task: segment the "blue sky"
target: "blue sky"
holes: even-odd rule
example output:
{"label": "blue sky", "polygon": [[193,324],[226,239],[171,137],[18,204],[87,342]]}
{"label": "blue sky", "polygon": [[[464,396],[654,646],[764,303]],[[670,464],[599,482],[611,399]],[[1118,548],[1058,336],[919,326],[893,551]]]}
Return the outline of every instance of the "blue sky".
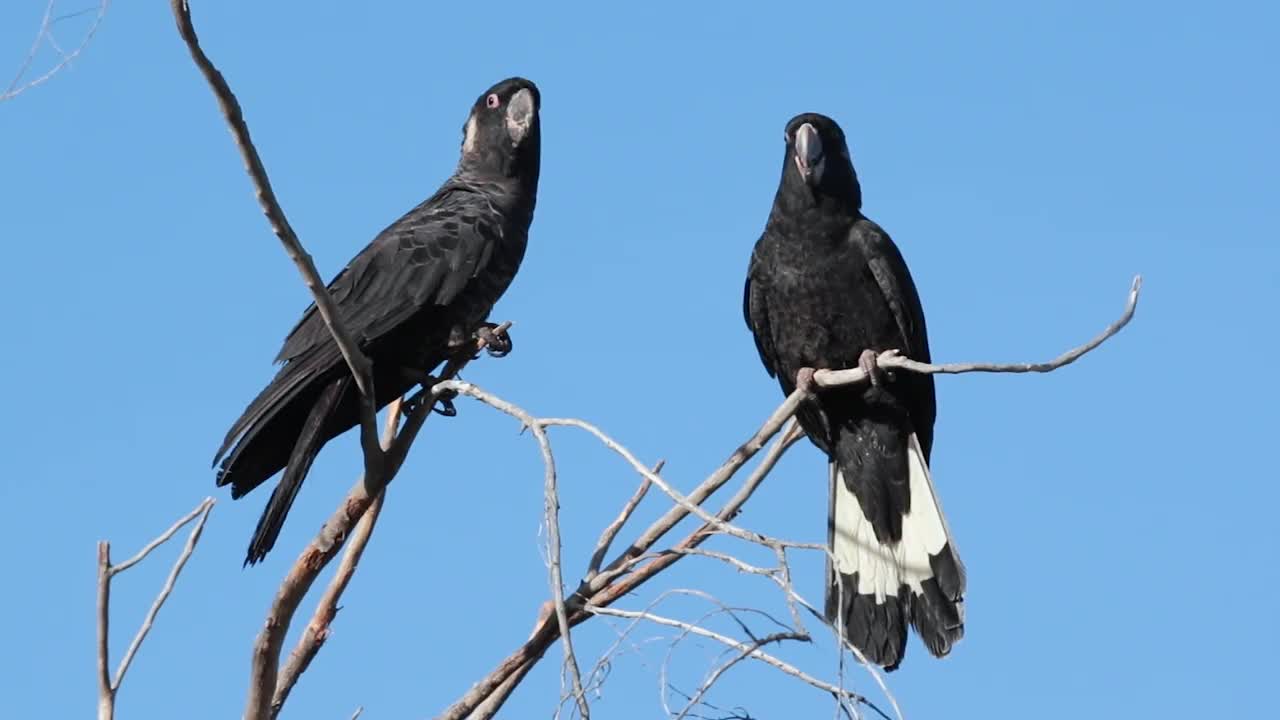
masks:
{"label": "blue sky", "polygon": [[[819,110],[843,123],[863,185],[866,212],[898,240],[920,287],[938,360],[1041,360],[1091,336],[1120,312],[1131,276],[1145,275],[1144,298],[1131,328],[1077,365],[1047,376],[942,377],[933,472],[970,574],[967,637],[945,661],[933,660],[913,638],[903,669],[887,678],[908,717],[1262,716],[1274,664],[1278,480],[1268,449],[1276,426],[1276,308],[1280,306],[1277,173],[1274,7],[1257,3],[974,2],[926,9],[881,3],[459,3],[193,3],[204,44],[237,91],[286,211],[327,278],[384,226],[431,192],[452,169],[468,104],[493,81],[518,73],[537,81],[543,93],[544,170],[528,258],[494,318],[516,320],[514,354],[474,365],[467,378],[543,416],[576,415],[600,424],[686,490],[722,461],[781,400],[759,363],[739,310],[745,265],[775,192],[786,119]],[[279,343],[307,302],[306,291],[263,219],[211,96],[176,36],[166,3],[118,3],[72,70],[0,107],[5,330],[0,497],[9,549],[0,606],[6,710],[14,717],[74,717],[92,710],[94,542],[109,537],[121,559],[210,493],[219,499],[204,539],[119,695],[121,718],[234,718],[242,709],[250,647],[280,576],[358,474],[357,443],[345,436],[321,454],[273,556],[248,571],[239,562],[267,492],[232,503],[207,466],[227,426],[268,378]],[[509,419],[465,401],[456,420],[431,420],[399,480],[328,644],[289,702],[287,717],[420,718],[441,710],[526,637],[547,587],[539,552],[542,478],[536,447]],[[597,535],[637,482],[621,463],[579,434],[557,431],[567,580],[578,578]],[[805,443],[794,448],[739,520],[745,526],[803,541],[825,538],[825,467]],[[737,667],[709,699],[765,718],[829,716],[831,700],[761,667]],[[657,717],[663,629],[643,628],[594,703],[598,717]],[[702,588],[735,605],[781,609],[770,586],[703,561],[689,561],[620,607],[640,609],[665,588]],[[173,546],[115,583],[113,649],[118,658],[178,549]],[[0,68],[17,68],[45,5],[33,0],[0,8]],[[558,656],[550,654],[510,701],[509,717],[547,717],[556,703]],[[678,649],[673,681],[689,691],[719,651],[693,642]],[[834,650],[828,640],[780,652],[819,676],[834,677]],[[608,622],[597,618],[577,633],[580,657],[591,663],[616,637]],[[820,600],[821,562],[797,562],[798,590]],[[706,606],[684,599],[663,611],[695,618]],[[875,697],[869,678],[855,669],[851,684]],[[655,495],[640,515],[665,509]]]}

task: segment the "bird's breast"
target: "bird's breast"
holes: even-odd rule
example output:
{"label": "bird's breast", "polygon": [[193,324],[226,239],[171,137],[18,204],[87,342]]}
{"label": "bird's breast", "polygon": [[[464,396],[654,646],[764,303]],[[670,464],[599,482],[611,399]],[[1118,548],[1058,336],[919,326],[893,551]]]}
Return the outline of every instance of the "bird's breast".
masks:
{"label": "bird's breast", "polygon": [[895,346],[897,331],[886,303],[864,259],[855,251],[842,251],[823,255],[792,253],[774,264],[769,280],[769,305],[771,315],[778,314],[786,321],[774,325],[775,345],[790,356],[786,360],[798,367],[845,368],[855,366],[862,349],[880,350]]}

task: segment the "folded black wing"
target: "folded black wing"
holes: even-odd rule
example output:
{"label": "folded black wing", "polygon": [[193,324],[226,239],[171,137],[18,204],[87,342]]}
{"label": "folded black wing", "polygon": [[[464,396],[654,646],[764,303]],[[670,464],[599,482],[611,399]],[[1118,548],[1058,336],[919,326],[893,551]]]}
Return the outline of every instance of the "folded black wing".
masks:
{"label": "folded black wing", "polygon": [[[904,344],[898,348],[907,357],[920,362],[931,362],[924,312],[916,287],[901,252],[885,231],[873,222],[864,218],[855,223],[851,231],[851,240],[860,246],[872,274],[897,324]],[[913,373],[901,373],[909,387],[909,404],[912,418],[927,460],[930,454],[936,410],[935,388],[932,376]]]}
{"label": "folded black wing", "polygon": [[758,277],[759,267],[756,253],[752,252],[744,290],[743,311],[745,321],[752,333],[758,353],[765,368],[771,378],[777,375],[775,364],[776,352],[773,346],[773,338],[766,295]]}
{"label": "folded black wing", "polygon": [[[477,273],[486,267],[499,239],[498,223],[487,197],[462,187],[448,186],[385,229],[341,271],[328,286],[343,322],[361,346],[375,342],[428,305],[448,305]],[[339,352],[313,303],[287,338],[276,360],[286,362],[318,353]]]}

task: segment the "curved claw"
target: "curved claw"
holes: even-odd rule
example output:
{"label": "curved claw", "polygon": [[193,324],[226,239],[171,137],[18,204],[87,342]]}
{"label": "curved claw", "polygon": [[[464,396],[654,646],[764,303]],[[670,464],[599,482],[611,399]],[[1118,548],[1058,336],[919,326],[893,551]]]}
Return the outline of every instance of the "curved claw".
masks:
{"label": "curved claw", "polygon": [[489,353],[489,357],[506,357],[515,345],[511,340],[506,328],[494,323],[483,323],[472,335],[476,341],[483,342],[485,352]]}
{"label": "curved claw", "polygon": [[497,358],[506,357],[513,349],[513,342],[507,331],[495,323],[485,323],[474,332],[476,339],[483,342],[487,354],[491,357]]}
{"label": "curved claw", "polygon": [[437,398],[436,405],[432,407],[432,411],[446,417],[453,417],[457,415],[457,410],[451,398],[443,397]]}

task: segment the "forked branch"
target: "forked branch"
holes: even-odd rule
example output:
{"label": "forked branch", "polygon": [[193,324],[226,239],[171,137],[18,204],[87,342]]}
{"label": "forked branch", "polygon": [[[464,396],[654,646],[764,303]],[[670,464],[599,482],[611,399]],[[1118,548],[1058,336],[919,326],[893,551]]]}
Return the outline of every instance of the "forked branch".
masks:
{"label": "forked branch", "polygon": [[[585,578],[565,603],[570,626],[583,622],[594,615],[588,608],[606,608],[687,555],[713,533],[725,533],[775,548],[798,547],[826,550],[816,545],[784,542],[749,532],[729,524],[788,447],[801,436],[793,427],[779,439],[742,488],[713,515],[703,508],[704,503],[727,482],[789,423],[809,391],[798,388],[774,411],[764,424],[721,465],[686,495],[645,466],[633,453],[592,425],[581,420],[549,418],[536,420],[543,426],[572,426],[589,432],[624,459],[645,481],[659,488],[674,501],[672,508],[647,528],[621,553],[600,571]],[[440,720],[482,720],[493,716],[523,676],[535,665],[560,635],[559,622],[549,616],[541,619],[532,636],[439,716]],[[1141,287],[1141,276],[1134,278],[1122,315],[1093,339],[1045,363],[994,364],[990,363],[934,364],[918,363],[890,351],[879,356],[880,368],[930,374],[1051,372],[1071,363],[1096,348],[1124,328],[1135,313]],[[869,379],[861,368],[816,371],[814,379],[819,388],[859,384]],[[702,520],[702,525],[664,552],[650,552],[659,540],[692,513]],[[462,383],[447,383],[453,391],[479,397]],[[868,670],[887,692],[882,679],[869,664]]]}
{"label": "forked branch", "polygon": [[[131,663],[153,625],[160,610],[174,589],[179,575],[193,552],[215,502],[213,498],[206,498],[196,508],[173,524],[169,529],[143,547],[135,556],[117,566],[110,563],[110,544],[102,540],[98,546],[97,653],[99,693],[98,714],[99,720],[111,720],[114,716],[115,699]],[[141,562],[155,549],[166,542],[193,520],[195,521],[186,543],[116,670],[113,679],[109,672],[109,607],[111,578]]]}
{"label": "forked branch", "polygon": [[[721,533],[769,546],[779,554],[780,571],[775,573],[739,562],[729,564],[744,570],[767,575],[784,586],[798,627],[800,600],[790,592],[785,550],[792,547],[826,550],[815,544],[788,543],[739,528],[731,523],[785,451],[802,436],[792,418],[811,391],[806,387],[793,392],[749,439],[686,495],[618,442],[590,423],[575,419],[540,418],[473,385],[453,379],[473,356],[469,349],[449,362],[439,383],[427,389],[399,427],[399,405],[390,412],[384,440],[378,441],[371,363],[347,328],[314,264],[292,228],[275,195],[236,98],[228,84],[200,46],[186,0],[170,0],[178,30],[200,72],[213,91],[253,183],[261,209],[307,285],[319,313],[351,371],[361,394],[360,431],[365,474],[297,559],[279,587],[254,648],[245,718],[255,720],[273,719],[324,642],[341,597],[373,529],[386,486],[393,480],[436,400],[448,393],[467,395],[521,420],[537,441],[545,464],[544,491],[549,540],[550,609],[540,618],[532,636],[440,716],[454,720],[489,718],[498,711],[517,685],[557,639],[561,640],[579,714],[588,719],[590,710],[571,643],[570,628],[600,613],[627,616],[628,611],[611,609],[611,604],[694,551],[710,536]],[[548,429],[559,426],[573,427],[591,434],[625,460],[643,478],[640,486],[604,532],[575,591],[565,596],[560,553],[558,483]],[[1112,337],[1130,321],[1136,308],[1142,278],[1135,278],[1124,314],[1098,337],[1046,363],[996,364],[985,363],[931,364],[916,362],[891,351],[878,356],[881,369],[930,374],[1050,372],[1071,363]],[[318,604],[312,620],[286,664],[280,668],[280,657],[291,620],[321,570],[337,555],[348,539],[352,540],[336,578]],[[845,701],[866,702],[860,696],[815,679],[762,651],[763,642],[743,643],[681,621],[644,614],[643,619],[684,629],[725,644],[745,658],[760,659]],[[111,572],[107,546],[100,547],[100,683],[109,713],[120,680],[168,590],[162,593],[112,682],[106,671],[106,610]],[[602,560],[652,486],[660,489],[674,505],[606,564]],[[713,514],[704,505],[772,440],[772,446],[738,491]],[[817,370],[813,385],[819,389],[867,382],[863,369]],[[672,530],[692,514],[701,521],[699,526],[664,550],[654,550]],[[193,546],[209,510],[207,505],[188,545]],[[690,707],[705,695],[705,687],[691,698]],[[174,580],[189,550],[171,575]],[[878,674],[868,669],[888,694]]]}
{"label": "forked branch", "polygon": [[[0,93],[0,102],[13,99],[24,92],[43,84],[68,67],[86,50],[104,20],[110,5],[110,0],[99,0],[98,5],[75,12],[58,14],[57,0],[48,0],[36,37],[13,78],[5,90]],[[54,34],[59,24],[90,13],[95,14],[78,44],[68,52],[63,50]],[[58,59],[48,70],[29,80],[25,80],[41,50],[46,45],[58,54]]]}

